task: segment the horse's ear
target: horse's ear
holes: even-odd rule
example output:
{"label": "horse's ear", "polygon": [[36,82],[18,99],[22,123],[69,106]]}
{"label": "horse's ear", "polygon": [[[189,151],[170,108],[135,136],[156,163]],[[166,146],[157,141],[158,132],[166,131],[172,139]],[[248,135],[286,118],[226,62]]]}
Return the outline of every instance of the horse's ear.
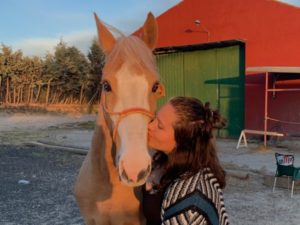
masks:
{"label": "horse's ear", "polygon": [[143,40],[150,49],[154,49],[157,41],[157,37],[158,29],[156,20],[154,16],[151,12],[149,12],[146,20],[143,27],[144,32],[143,33],[142,38]]}
{"label": "horse's ear", "polygon": [[97,15],[98,14],[94,13],[94,17],[95,17],[98,34],[98,38],[99,44],[102,49],[106,55],[110,53],[114,46],[116,41],[113,35],[112,34],[100,20]]}

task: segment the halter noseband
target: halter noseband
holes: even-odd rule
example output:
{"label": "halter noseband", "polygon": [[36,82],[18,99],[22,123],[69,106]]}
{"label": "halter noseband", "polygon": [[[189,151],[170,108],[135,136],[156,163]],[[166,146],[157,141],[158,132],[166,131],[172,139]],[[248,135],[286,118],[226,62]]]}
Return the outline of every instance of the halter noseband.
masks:
{"label": "halter noseband", "polygon": [[104,110],[104,111],[110,115],[115,115],[119,116],[119,117],[116,122],[115,126],[113,130],[113,140],[115,140],[117,133],[117,129],[121,120],[127,116],[131,114],[133,114],[137,113],[142,114],[149,117],[149,118],[153,118],[154,117],[154,113],[151,112],[151,111],[141,108],[136,107],[123,110],[124,111],[117,112],[113,112],[107,109],[105,100],[105,96],[104,95],[103,102],[102,106]]}

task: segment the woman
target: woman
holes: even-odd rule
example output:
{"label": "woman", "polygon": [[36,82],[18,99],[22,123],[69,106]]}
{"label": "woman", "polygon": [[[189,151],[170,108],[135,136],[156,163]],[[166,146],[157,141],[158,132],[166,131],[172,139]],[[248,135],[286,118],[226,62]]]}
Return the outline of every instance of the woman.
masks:
{"label": "woman", "polygon": [[205,225],[212,224],[225,225],[229,224],[224,204],[222,190],[225,186],[225,173],[219,162],[213,140],[213,134],[212,132],[214,125],[220,122],[220,116],[218,112],[212,112],[209,108],[204,106],[198,99],[189,97],[174,97],[159,110],[156,118],[149,124],[148,133],[149,138],[148,142],[150,147],[159,151],[154,155],[153,172],[150,178],[151,184],[147,184],[144,189],[143,201],[144,212],[149,225],[164,224],[186,224]]}

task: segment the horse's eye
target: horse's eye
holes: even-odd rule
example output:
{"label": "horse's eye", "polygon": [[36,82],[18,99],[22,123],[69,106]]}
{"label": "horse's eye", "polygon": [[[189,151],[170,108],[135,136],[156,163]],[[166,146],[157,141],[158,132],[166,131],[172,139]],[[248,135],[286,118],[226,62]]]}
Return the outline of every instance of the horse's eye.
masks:
{"label": "horse's eye", "polygon": [[154,94],[157,90],[159,86],[159,82],[157,80],[157,83],[156,81],[152,87],[152,91]]}
{"label": "horse's eye", "polygon": [[102,83],[102,87],[105,92],[111,92],[112,90],[111,86],[108,81],[103,81]]}

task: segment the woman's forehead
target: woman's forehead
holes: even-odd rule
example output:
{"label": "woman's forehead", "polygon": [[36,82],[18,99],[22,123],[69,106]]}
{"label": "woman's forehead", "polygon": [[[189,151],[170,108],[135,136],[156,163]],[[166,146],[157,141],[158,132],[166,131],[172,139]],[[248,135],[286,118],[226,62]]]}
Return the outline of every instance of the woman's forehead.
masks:
{"label": "woman's forehead", "polygon": [[167,125],[168,124],[173,124],[177,119],[177,117],[175,109],[170,103],[166,103],[166,104],[162,106],[160,110],[159,110],[157,114],[157,118],[163,123]]}

